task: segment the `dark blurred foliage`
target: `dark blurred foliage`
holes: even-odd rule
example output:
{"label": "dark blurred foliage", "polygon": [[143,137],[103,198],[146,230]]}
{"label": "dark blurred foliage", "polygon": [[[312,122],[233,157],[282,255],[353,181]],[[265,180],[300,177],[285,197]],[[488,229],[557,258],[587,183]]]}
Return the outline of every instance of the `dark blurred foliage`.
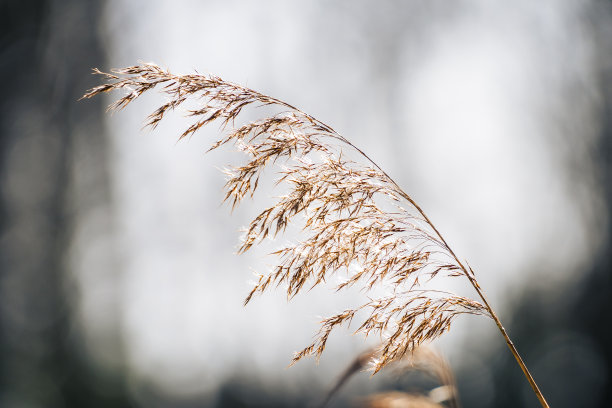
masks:
{"label": "dark blurred foliage", "polygon": [[[70,301],[74,298],[67,272],[67,253],[76,212],[82,210],[73,206],[74,194],[82,194],[79,205],[108,201],[105,143],[102,130],[103,101],[86,104],[77,103],[78,96],[94,83],[89,73],[92,66],[103,64],[104,53],[98,37],[98,21],[103,3],[77,0],[3,0],[0,5],[0,187],[0,407],[116,407],[131,406],[121,378],[95,369],[83,350]],[[92,169],[84,179],[74,173],[74,162],[87,156],[87,165],[81,167]]]}
{"label": "dark blurred foliage", "polygon": [[[540,383],[544,393],[550,395],[549,402],[552,407],[608,407],[612,398],[612,320],[609,314],[612,309],[612,259],[612,230],[608,224],[607,239],[598,255],[577,286],[569,286],[566,291],[551,299],[539,293],[526,293],[516,301],[515,314],[510,330],[524,352],[534,363],[534,374]],[[605,88],[605,110],[602,116],[605,122],[599,144],[599,158],[608,215],[612,218],[612,71],[608,68],[607,72],[602,72],[602,83]],[[526,387],[520,371],[511,369],[514,361],[496,361],[497,398],[494,405],[498,407],[516,406],[517,397],[526,395]],[[527,406],[539,406],[534,402]]]}
{"label": "dark blurred foliage", "polygon": [[[256,381],[229,381],[213,395],[201,400],[185,400],[165,395],[155,388],[142,387],[135,397],[128,387],[127,374],[121,370],[110,371],[99,368],[88,355],[76,322],[71,283],[67,270],[67,256],[76,215],[89,207],[111,202],[108,175],[107,143],[104,135],[102,98],[77,104],[78,97],[96,81],[89,73],[92,67],[104,65],[105,52],[98,34],[103,2],[72,0],[1,0],[0,5],[0,216],[0,407],[121,407],[140,406],[195,407],[202,406],[235,407],[264,407],[305,406],[321,398],[306,388],[301,396],[287,395],[270,387],[256,386]],[[554,297],[536,292],[529,292],[516,299],[514,314],[508,329],[553,407],[607,407],[611,398],[610,379],[612,375],[610,310],[612,300],[610,282],[612,244],[608,240],[580,282]],[[466,385],[475,374],[468,369],[457,374],[463,406],[537,407],[538,403],[512,357],[502,342],[486,361],[493,370],[494,398],[485,402],[474,388]],[[604,66],[600,76],[605,98],[604,124],[600,142],[599,157],[608,213],[612,215],[612,76],[609,66]],[[339,395],[332,406],[342,406],[351,401],[351,396]],[[410,389],[410,385],[397,382],[388,384],[391,389]]]}
{"label": "dark blurred foliage", "polygon": [[[507,328],[513,340],[523,356],[551,407],[609,407],[612,397],[612,321],[609,314],[612,309],[612,222],[608,222],[601,249],[574,284],[566,287],[564,291],[553,295],[536,290],[527,290],[515,299]],[[471,381],[475,374],[468,369],[458,374],[460,392],[465,406],[470,407],[536,407],[540,406],[523,375],[504,344],[500,342],[497,348],[484,360],[493,367],[494,398],[490,403],[482,404],[481,395],[460,388]],[[610,29],[603,33],[598,33],[601,57],[599,79],[603,100],[601,131],[595,160],[597,165],[608,217],[612,220],[612,67],[609,60],[610,50]]]}

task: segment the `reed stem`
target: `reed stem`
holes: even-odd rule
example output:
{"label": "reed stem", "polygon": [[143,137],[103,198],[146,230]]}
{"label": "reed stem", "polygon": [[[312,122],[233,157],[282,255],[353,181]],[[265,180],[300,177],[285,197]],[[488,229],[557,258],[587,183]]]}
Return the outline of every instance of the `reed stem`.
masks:
{"label": "reed stem", "polygon": [[546,400],[534,379],[520,355],[514,344],[507,333],[500,320],[488,302],[487,298],[482,291],[479,285],[473,277],[473,273],[469,276],[470,281],[477,292],[505,340],[507,345],[524,374],[543,408],[550,408]]}
{"label": "reed stem", "polygon": [[[308,355],[320,356],[333,329],[352,320],[359,310],[371,308],[372,312],[357,331],[382,334],[399,315],[401,321],[384,343],[381,356],[375,367],[375,373],[388,363],[401,358],[410,350],[443,334],[455,316],[464,313],[489,316],[493,319],[543,407],[549,406],[499,319],[486,298],[470,266],[461,262],[420,206],[385,172],[361,150],[329,126],[287,103],[211,75],[174,75],[154,64],[142,64],[106,73],[94,69],[109,81],[86,92],[84,98],[119,89],[128,90],[127,94],[112,104],[109,109],[122,109],[143,93],[160,85],[170,100],[148,116],[147,126],[155,127],[169,110],[174,110],[190,96],[203,100],[203,106],[187,114],[199,119],[180,135],[180,139],[193,134],[203,126],[218,119],[222,121],[222,129],[232,129],[227,135],[216,141],[211,150],[230,142],[249,153],[249,163],[229,170],[225,198],[234,207],[257,188],[260,175],[268,164],[291,157],[299,160],[280,171],[282,182],[289,186],[289,193],[252,220],[239,252],[243,252],[267,237],[284,231],[291,219],[299,214],[306,215],[306,226],[313,234],[303,241],[275,252],[281,259],[280,263],[269,275],[262,275],[246,300],[276,284],[287,283],[287,294],[290,299],[301,291],[307,281],[314,281],[313,288],[337,270],[361,262],[362,271],[352,275],[348,281],[337,286],[337,290],[362,282],[366,291],[387,279],[395,295],[371,300],[355,309],[349,309],[323,320],[321,330],[312,344],[294,356],[294,362]],[[419,274],[428,274],[433,278],[437,275],[467,276],[483,303],[447,292],[418,290]],[[261,106],[275,105],[286,108],[285,112],[235,128],[234,121],[244,107],[254,104]],[[412,214],[398,206],[399,213],[383,212],[375,197],[386,196],[398,201],[402,197],[417,211],[431,230],[425,231],[411,223]],[[364,166],[333,154],[324,139],[341,142],[354,149],[374,167]],[[427,272],[428,260],[440,251],[427,249],[433,245],[454,260]],[[316,151],[322,156],[316,161],[304,160]],[[417,241],[412,251],[405,249],[407,240]]]}
{"label": "reed stem", "polygon": [[494,321],[505,340],[510,350],[525,376],[543,408],[550,408],[546,400],[511,339],[510,338],[500,320],[489,303],[483,291],[475,278],[473,270],[464,266],[447,243],[444,238],[424,212],[407,194],[406,197],[417,210],[425,220],[432,228],[446,248],[462,270],[478,294],[489,314]]}

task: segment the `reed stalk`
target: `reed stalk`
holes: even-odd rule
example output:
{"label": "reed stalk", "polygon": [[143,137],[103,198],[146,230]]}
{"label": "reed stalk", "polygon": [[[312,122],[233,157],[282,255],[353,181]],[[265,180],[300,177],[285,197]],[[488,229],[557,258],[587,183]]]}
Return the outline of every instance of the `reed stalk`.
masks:
{"label": "reed stalk", "polygon": [[[283,184],[289,192],[279,197],[273,205],[263,210],[250,223],[238,252],[244,252],[264,240],[283,232],[292,223],[301,226],[306,236],[303,240],[274,252],[280,262],[271,272],[261,275],[244,302],[274,286],[283,285],[290,299],[307,287],[314,287],[343,272],[347,277],[335,290],[356,286],[369,295],[380,287],[391,293],[386,296],[371,296],[367,302],[324,319],[313,343],[295,354],[293,363],[308,355],[320,357],[333,330],[356,319],[361,320],[356,332],[380,336],[382,343],[373,357],[372,366],[374,373],[448,331],[454,318],[461,314],[484,315],[493,320],[543,407],[549,406],[481,288],[471,267],[460,260],[422,208],[386,173],[361,150],[326,124],[285,102],[212,75],[175,75],[157,65],[144,63],[106,73],[94,69],[95,73],[105,77],[107,82],[88,91],[82,98],[88,98],[114,90],[128,91],[108,107],[112,110],[122,109],[147,91],[159,86],[168,100],[148,116],[146,124],[154,129],[168,111],[178,108],[188,99],[199,103],[199,107],[186,113],[195,120],[178,138],[189,137],[206,125],[216,121],[221,123],[222,135],[212,146],[210,151],[230,143],[246,154],[246,163],[226,169],[225,200],[235,207],[257,190],[264,169],[276,165],[277,184]],[[422,285],[424,281],[429,282],[462,277],[467,278],[477,293],[479,301]],[[279,113],[237,126],[242,110],[255,106],[276,107]]]}

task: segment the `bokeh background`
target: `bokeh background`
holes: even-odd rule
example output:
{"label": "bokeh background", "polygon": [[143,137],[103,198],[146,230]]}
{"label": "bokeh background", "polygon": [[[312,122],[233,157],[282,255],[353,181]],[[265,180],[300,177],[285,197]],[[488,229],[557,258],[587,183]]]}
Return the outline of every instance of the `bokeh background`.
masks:
{"label": "bokeh background", "polygon": [[[338,296],[324,289],[305,294],[288,303],[279,290],[242,307],[254,270],[262,270],[274,262],[262,252],[235,256],[240,227],[248,222],[249,208],[233,212],[221,205],[223,177],[217,169],[232,160],[231,152],[204,154],[218,129],[206,129],[187,142],[175,142],[185,122],[178,113],[153,132],[141,129],[144,117],[163,100],[151,94],[119,114],[104,114],[110,99],[76,100],[99,80],[90,74],[93,67],[108,69],[151,60],[178,73],[210,72],[285,100],[328,123],[367,152],[423,206],[457,252],[468,259],[552,407],[606,407],[610,400],[611,352],[610,221],[612,198],[612,2],[601,0],[437,1],[321,1],[160,1],[1,0],[0,5],[0,407],[189,407],[314,406],[345,367],[368,344],[348,331],[336,333],[318,366],[310,359],[287,369],[292,352],[306,345],[317,328],[317,318],[344,308],[357,294]],[[537,401],[490,320],[465,317],[435,346],[450,360],[457,378],[464,407],[538,407]],[[362,374],[350,379],[331,406],[353,406],[365,395],[386,390],[414,391],[415,385],[396,376]]]}

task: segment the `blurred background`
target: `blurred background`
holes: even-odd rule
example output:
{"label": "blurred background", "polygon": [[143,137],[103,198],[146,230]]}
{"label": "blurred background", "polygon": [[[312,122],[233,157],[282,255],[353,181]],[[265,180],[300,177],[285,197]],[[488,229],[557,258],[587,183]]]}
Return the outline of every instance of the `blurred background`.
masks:
{"label": "blurred background", "polygon": [[[77,102],[78,97],[101,80],[90,73],[152,60],[176,73],[209,72],[285,100],[329,124],[363,149],[420,203],[460,256],[468,260],[552,407],[606,407],[611,399],[611,251],[609,218],[612,202],[612,2],[603,0],[485,1],[356,0],[312,1],[149,1],[1,0],[0,9],[0,407],[231,407],[312,406],[321,400],[343,369],[370,344],[347,331],[335,333],[319,365],[309,359],[287,369],[292,353],[309,344],[320,317],[343,309],[358,296],[317,290],[287,302],[281,291],[265,295],[242,308],[254,270],[264,270],[275,261],[261,252],[235,256],[240,229],[259,205],[232,213],[221,204],[223,177],[217,169],[233,160],[231,152],[204,153],[218,130],[214,125],[185,142],[175,142],[186,123],[178,112],[153,132],[141,129],[144,117],[163,101],[160,95],[148,95],[119,114],[104,114],[111,97]],[[460,397],[464,407],[538,407],[538,402],[491,321],[463,316],[435,347],[449,359],[457,378]],[[357,374],[339,393],[330,406],[353,406],[368,394],[391,390],[414,391],[416,385],[392,375]]]}

